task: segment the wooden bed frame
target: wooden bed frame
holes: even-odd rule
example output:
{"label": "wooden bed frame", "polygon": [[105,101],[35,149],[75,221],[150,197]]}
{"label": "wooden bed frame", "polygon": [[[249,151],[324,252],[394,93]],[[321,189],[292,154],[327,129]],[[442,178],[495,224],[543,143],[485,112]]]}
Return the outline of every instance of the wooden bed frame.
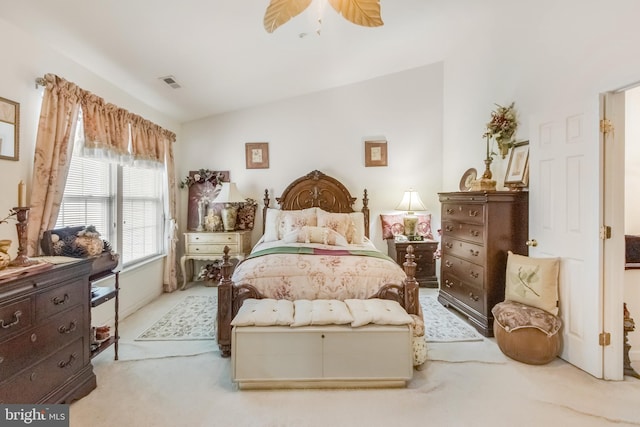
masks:
{"label": "wooden bed frame", "polygon": [[[293,181],[276,200],[282,210],[299,210],[314,207],[318,207],[328,212],[341,213],[349,213],[354,212],[353,205],[356,199],[352,197],[344,185],[337,180],[324,174],[317,169],[308,174]],[[225,247],[223,262],[221,269],[222,278],[218,286],[217,339],[223,357],[229,357],[231,353],[231,335],[232,327],[230,323],[245,300],[250,298],[261,299],[265,297],[256,288],[250,285],[241,285],[235,286],[231,280],[233,266],[230,261],[229,248]],[[419,287],[415,277],[416,264],[414,260],[413,249],[410,245],[407,249],[407,260],[404,264],[404,269],[407,277],[403,283],[385,285],[375,294],[369,297],[394,300],[401,304],[409,314],[419,314]],[[362,211],[364,215],[365,227],[365,234],[369,238],[369,213],[367,189],[364,193]],[[268,190],[265,190],[263,214],[263,225],[265,221],[270,201]]]}

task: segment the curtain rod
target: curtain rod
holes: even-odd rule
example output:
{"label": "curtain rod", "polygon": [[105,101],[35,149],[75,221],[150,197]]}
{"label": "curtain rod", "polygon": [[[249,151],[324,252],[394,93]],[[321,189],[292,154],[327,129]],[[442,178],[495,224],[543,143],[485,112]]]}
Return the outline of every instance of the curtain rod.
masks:
{"label": "curtain rod", "polygon": [[44,77],[37,77],[35,80],[35,87],[37,90],[39,86],[46,86],[46,81]]}

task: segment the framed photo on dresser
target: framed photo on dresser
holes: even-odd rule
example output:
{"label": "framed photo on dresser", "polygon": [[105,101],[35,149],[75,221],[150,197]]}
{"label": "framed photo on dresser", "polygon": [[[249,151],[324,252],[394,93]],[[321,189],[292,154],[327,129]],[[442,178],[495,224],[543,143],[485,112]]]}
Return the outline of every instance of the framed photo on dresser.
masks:
{"label": "framed photo on dresser", "polygon": [[529,162],[529,141],[525,141],[514,144],[512,148],[506,173],[504,183],[505,187],[518,188],[524,188],[528,186]]}

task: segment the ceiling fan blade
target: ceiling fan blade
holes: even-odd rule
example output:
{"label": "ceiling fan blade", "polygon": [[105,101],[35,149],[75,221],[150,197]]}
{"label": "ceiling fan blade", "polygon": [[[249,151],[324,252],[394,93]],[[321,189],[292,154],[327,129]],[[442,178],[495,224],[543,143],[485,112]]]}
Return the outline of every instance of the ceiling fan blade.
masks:
{"label": "ceiling fan blade", "polygon": [[380,7],[380,0],[328,0],[332,7],[346,19],[355,24],[368,27],[373,27],[382,26],[383,22],[381,18]]}
{"label": "ceiling fan blade", "polygon": [[312,0],[271,0],[271,1],[265,13],[264,20],[264,24],[265,30],[269,33],[273,33],[277,28],[302,12],[311,4]]}

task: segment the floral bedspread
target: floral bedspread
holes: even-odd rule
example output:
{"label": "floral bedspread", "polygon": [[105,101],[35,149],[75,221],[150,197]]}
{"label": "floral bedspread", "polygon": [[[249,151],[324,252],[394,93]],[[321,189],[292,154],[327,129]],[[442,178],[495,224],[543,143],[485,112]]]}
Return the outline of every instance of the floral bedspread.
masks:
{"label": "floral bedspread", "polygon": [[[380,253],[370,241],[363,245],[335,246],[309,243],[286,243],[290,247],[311,247],[316,249],[316,254],[300,253],[281,253],[288,251],[280,249],[275,251],[280,253],[265,254],[265,249],[284,244],[279,242],[260,243],[254,247],[252,254],[264,253],[260,256],[250,257],[237,265],[231,278],[235,285],[248,284],[253,286],[267,298],[295,300],[300,299],[333,299],[344,300],[349,298],[364,299],[373,295],[384,285],[390,283],[401,284],[406,276],[402,268],[390,258]],[[378,252],[374,255],[366,253],[370,251]],[[297,252],[309,252],[304,250]]]}

